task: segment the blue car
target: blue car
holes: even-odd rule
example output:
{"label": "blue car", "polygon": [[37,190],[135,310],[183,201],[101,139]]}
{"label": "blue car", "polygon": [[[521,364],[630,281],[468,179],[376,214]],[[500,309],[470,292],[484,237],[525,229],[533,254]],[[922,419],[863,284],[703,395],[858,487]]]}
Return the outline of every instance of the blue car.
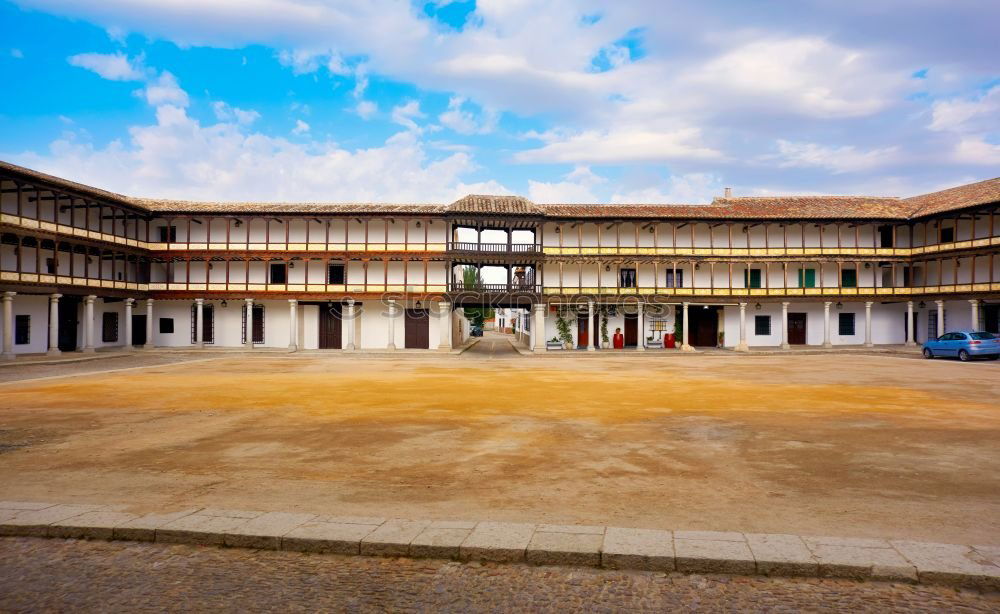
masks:
{"label": "blue car", "polygon": [[923,356],[928,359],[939,357],[957,357],[962,361],[967,361],[974,357],[984,357],[991,360],[1000,359],[1000,336],[988,332],[978,331],[957,331],[944,334],[935,340],[927,341],[923,346]]}

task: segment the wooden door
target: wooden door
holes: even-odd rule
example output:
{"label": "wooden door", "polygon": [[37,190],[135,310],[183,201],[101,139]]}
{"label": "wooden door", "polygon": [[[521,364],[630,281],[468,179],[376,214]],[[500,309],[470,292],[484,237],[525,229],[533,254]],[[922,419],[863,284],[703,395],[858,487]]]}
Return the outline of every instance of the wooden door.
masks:
{"label": "wooden door", "polygon": [[203,305],[202,334],[202,339],[204,343],[214,343],[214,307],[211,305]]}
{"label": "wooden door", "polygon": [[63,296],[60,300],[58,306],[59,332],[58,330],[58,348],[65,352],[77,350],[78,327],[79,323],[78,315],[80,308],[80,298],[75,296]]}
{"label": "wooden door", "polygon": [[602,341],[600,324],[601,320],[601,315],[599,310],[596,310],[593,317],[591,330],[594,331],[595,338],[594,340],[594,344],[597,349],[600,349],[601,343]]}
{"label": "wooden door", "polygon": [[638,343],[638,314],[632,314],[626,313],[624,316],[624,343],[625,347],[637,347]]}
{"label": "wooden door", "polygon": [[807,313],[788,313],[788,343],[792,345],[806,345]]}
{"label": "wooden door", "polygon": [[132,315],[132,335],[131,344],[135,346],[143,346],[146,342],[146,327],[147,315]]}
{"label": "wooden door", "polygon": [[328,305],[321,305],[319,309],[319,332],[318,347],[321,349],[342,349],[342,305],[338,304],[330,304]]}
{"label": "wooden door", "polygon": [[583,348],[587,347],[589,339],[589,324],[588,326],[589,319],[587,315],[579,315],[577,320],[578,338],[578,347]]}
{"label": "wooden door", "polygon": [[689,330],[690,342],[692,346],[707,347],[715,347],[718,342],[718,317],[716,308],[712,307],[706,308],[703,306],[694,306],[689,309]]}
{"label": "wooden door", "polygon": [[263,344],[265,339],[264,332],[264,305],[253,305],[252,322],[252,336],[253,343]]}
{"label": "wooden door", "polygon": [[428,311],[424,309],[405,309],[405,348],[424,349],[429,349],[429,318]]}

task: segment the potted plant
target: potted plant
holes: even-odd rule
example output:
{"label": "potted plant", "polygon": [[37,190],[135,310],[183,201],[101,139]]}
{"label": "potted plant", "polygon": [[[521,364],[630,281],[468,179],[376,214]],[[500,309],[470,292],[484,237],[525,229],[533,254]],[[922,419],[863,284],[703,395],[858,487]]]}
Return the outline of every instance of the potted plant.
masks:
{"label": "potted plant", "polygon": [[546,345],[546,349],[551,350],[557,350],[564,349],[564,345],[561,340],[557,337],[553,337],[551,340],[547,341]]}
{"label": "potted plant", "polygon": [[572,349],[572,336],[569,323],[563,316],[561,312],[557,314],[557,323],[558,337],[562,342],[565,349]]}
{"label": "potted plant", "polygon": [[654,336],[650,335],[646,337],[646,348],[653,347],[654,340]]}
{"label": "potted plant", "polygon": [[610,347],[610,343],[607,324],[608,322],[608,312],[606,309],[602,309],[601,314],[602,315],[601,322],[601,348],[606,349]]}

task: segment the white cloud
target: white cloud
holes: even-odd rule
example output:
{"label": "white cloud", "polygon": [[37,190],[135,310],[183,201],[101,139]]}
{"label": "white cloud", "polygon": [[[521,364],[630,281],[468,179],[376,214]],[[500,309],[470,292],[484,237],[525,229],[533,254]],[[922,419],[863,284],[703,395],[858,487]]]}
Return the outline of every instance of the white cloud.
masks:
{"label": "white cloud", "polygon": [[148,83],[146,87],[142,92],[148,103],[153,106],[168,104],[186,107],[189,103],[189,99],[187,94],[184,90],[180,88],[176,79],[172,73],[164,71],[155,81]]}
{"label": "white cloud", "polygon": [[362,100],[356,105],[355,109],[356,113],[363,119],[369,119],[375,115],[378,111],[378,107],[374,102],[366,100]]}
{"label": "white cloud", "polygon": [[405,127],[409,130],[419,132],[421,129],[414,120],[422,118],[426,116],[419,108],[419,103],[415,100],[410,100],[407,103],[394,107],[391,114],[392,121]]}
{"label": "white cloud", "polygon": [[703,144],[701,130],[695,127],[683,127],[661,130],[644,128],[640,126],[622,126],[603,130],[591,130],[564,136],[553,133],[543,135],[550,142],[539,148],[525,150],[515,154],[514,159],[519,162],[531,163],[538,162],[601,163],[642,162],[657,162],[676,159],[716,160],[722,158],[721,152]]}
{"label": "white cloud", "polygon": [[474,112],[463,110],[463,106],[466,102],[466,98],[459,96],[454,96],[449,99],[447,110],[438,116],[439,121],[445,126],[460,134],[469,135],[478,133],[482,134],[491,133],[495,128],[500,116],[494,110],[484,109],[481,118],[477,119]]}
{"label": "white cloud", "polygon": [[310,125],[300,119],[297,119],[295,127],[292,129],[292,133],[297,135],[301,135],[310,132]]}
{"label": "white cloud", "polygon": [[680,175],[672,175],[661,185],[655,185],[639,188],[620,190],[614,193],[610,199],[612,203],[630,203],[639,204],[643,203],[662,204],[709,204],[714,197],[723,195],[724,189],[718,176],[708,173],[689,173]]}
{"label": "white cloud", "polygon": [[534,202],[543,203],[595,203],[600,202],[600,198],[594,193],[593,189],[601,184],[606,183],[606,179],[592,172],[588,166],[577,166],[559,182],[544,182],[529,180],[528,198]]}
{"label": "white cloud", "polygon": [[105,79],[119,81],[132,81],[143,80],[145,76],[142,66],[142,57],[131,59],[123,53],[104,54],[96,53],[83,53],[68,57],[68,62],[72,65],[90,70]]}
{"label": "white cloud", "polygon": [[963,98],[958,98],[936,101],[932,107],[932,121],[928,128],[935,131],[965,131],[979,128],[992,129],[1000,129],[1000,85],[996,85],[980,96],[971,99]]}
{"label": "white cloud", "polygon": [[894,146],[862,151],[853,146],[828,147],[814,143],[791,142],[786,140],[777,140],[778,154],[774,156],[765,156],[764,159],[777,159],[781,168],[800,167],[826,168],[836,174],[868,170],[897,162],[899,158],[899,149]]}
{"label": "white cloud", "polygon": [[298,75],[312,73],[320,67],[325,52],[320,52],[304,49],[296,49],[290,50],[286,49],[278,52],[278,59],[281,64],[292,68],[294,74]]}
{"label": "white cloud", "polygon": [[957,162],[965,164],[994,166],[994,174],[996,167],[1000,167],[1000,145],[988,142],[984,138],[976,136],[965,136],[960,139],[953,153],[953,159]]}
{"label": "white cloud", "polygon": [[233,120],[242,125],[247,125],[251,124],[260,118],[260,113],[254,110],[245,110],[237,107],[233,107],[222,101],[217,101],[212,103],[215,116],[222,121],[229,121]]}

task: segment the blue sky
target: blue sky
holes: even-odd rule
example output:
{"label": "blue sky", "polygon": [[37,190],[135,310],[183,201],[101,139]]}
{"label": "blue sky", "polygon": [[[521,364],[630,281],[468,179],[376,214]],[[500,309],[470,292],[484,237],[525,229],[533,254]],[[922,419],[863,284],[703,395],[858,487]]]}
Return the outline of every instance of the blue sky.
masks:
{"label": "blue sky", "polygon": [[229,0],[103,0],[99,3],[64,0],[0,0],[1,43],[0,158],[115,191],[132,195],[221,200],[448,202],[466,193],[517,193],[540,202],[707,202],[730,185],[737,195],[801,193],[909,195],[1000,175],[1000,45],[993,29],[1000,20],[1000,4],[967,0],[885,0],[875,3],[635,0],[610,3],[585,0],[392,1],[274,0],[234,3]]}

